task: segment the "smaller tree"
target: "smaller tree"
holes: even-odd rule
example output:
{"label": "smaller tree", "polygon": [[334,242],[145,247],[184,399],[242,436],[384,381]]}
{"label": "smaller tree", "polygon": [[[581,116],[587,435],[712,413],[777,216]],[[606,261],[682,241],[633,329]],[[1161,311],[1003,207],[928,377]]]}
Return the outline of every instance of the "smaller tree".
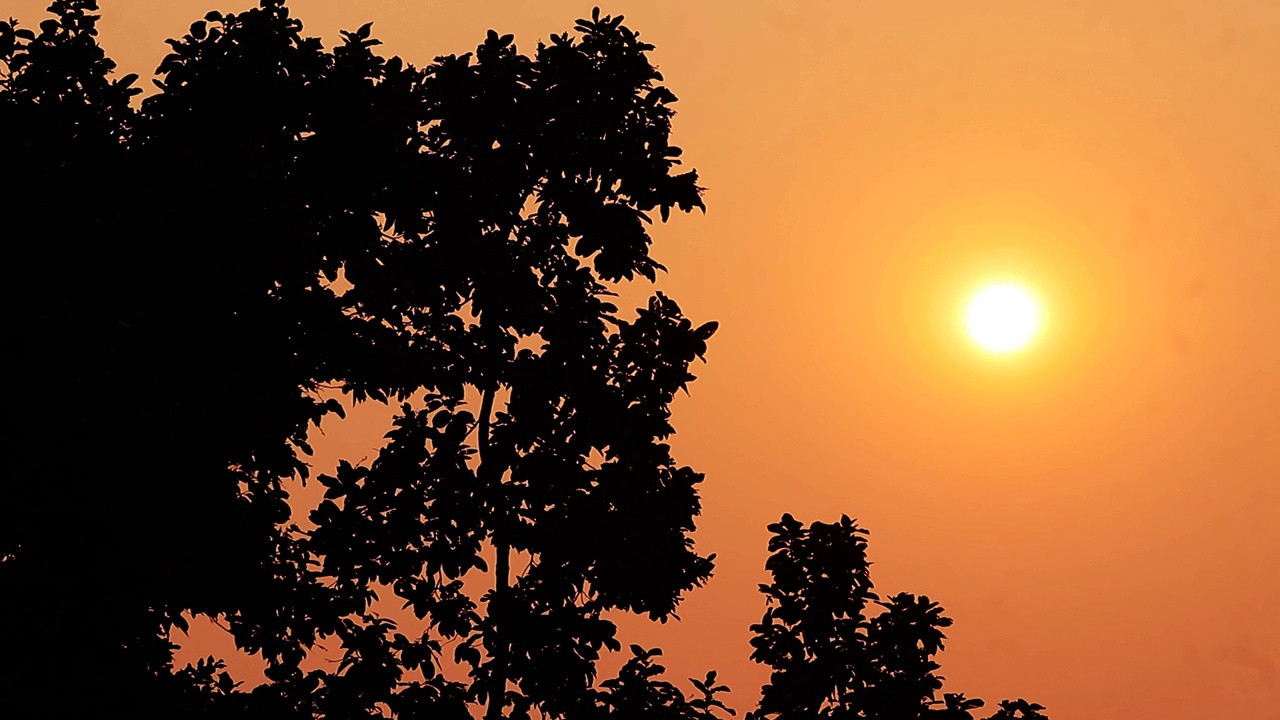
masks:
{"label": "smaller tree", "polygon": [[[973,712],[985,702],[949,692],[937,697],[944,684],[935,657],[944,647],[944,629],[953,623],[929,597],[900,593],[884,601],[873,591],[867,555],[867,532],[846,515],[833,525],[814,521],[808,528],[787,513],[770,527],[768,570],[774,582],[760,587],[769,602],[761,622],[753,626],[752,659],[774,669],[756,711],[749,716],[755,720],[813,720],[820,718],[883,720],[973,720]],[[1021,699],[1001,702],[1000,710],[986,720],[1048,720],[1041,706]]]}

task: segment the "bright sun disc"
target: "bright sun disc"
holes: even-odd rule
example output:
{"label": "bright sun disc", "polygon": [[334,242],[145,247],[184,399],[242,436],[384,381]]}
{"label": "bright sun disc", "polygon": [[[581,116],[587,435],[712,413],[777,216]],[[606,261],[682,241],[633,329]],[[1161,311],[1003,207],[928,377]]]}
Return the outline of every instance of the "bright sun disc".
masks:
{"label": "bright sun disc", "polygon": [[999,283],[985,286],[974,295],[967,306],[966,323],[970,335],[975,342],[986,350],[997,353],[1008,353],[1024,347],[1036,335],[1040,322],[1040,313],[1038,305],[1031,293],[1021,286],[1010,283]]}

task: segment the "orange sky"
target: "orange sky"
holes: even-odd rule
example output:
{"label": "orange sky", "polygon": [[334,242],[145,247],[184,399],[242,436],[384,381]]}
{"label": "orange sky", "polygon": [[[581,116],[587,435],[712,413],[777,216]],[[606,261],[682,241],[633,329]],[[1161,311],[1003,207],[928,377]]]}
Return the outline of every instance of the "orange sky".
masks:
{"label": "orange sky", "polygon": [[[621,0],[605,6],[658,46],[654,58],[679,96],[676,138],[705,181],[709,211],[657,228],[656,256],[672,271],[659,282],[693,318],[722,323],[699,381],[675,409],[677,458],[708,474],[699,548],[718,553],[717,577],[682,608],[683,623],[629,638],[665,647],[668,667],[685,676],[717,667],[746,711],[764,674],[748,662],[747,626],[760,617],[766,524],[788,511],[805,520],[856,516],[870,531],[877,586],[934,596],[956,620],[943,662],[950,688],[989,699],[1020,695],[1046,704],[1055,720],[1280,718],[1280,349],[1280,3],[1263,0],[932,0],[742,0],[715,2]],[[524,50],[590,12],[590,4],[547,1],[291,0],[310,32],[328,40],[370,19],[388,51],[421,65],[436,55],[471,50],[489,27],[514,34]],[[1047,297],[1050,326],[1034,351],[998,362],[975,353],[953,330],[966,290],[989,275],[1018,275]],[[213,6],[212,0],[108,0],[101,40],[126,71],[150,72],[164,52],[163,42]],[[376,413],[361,413],[330,434],[325,456],[359,455],[381,432]],[[7,0],[4,12],[35,26],[46,0]]]}

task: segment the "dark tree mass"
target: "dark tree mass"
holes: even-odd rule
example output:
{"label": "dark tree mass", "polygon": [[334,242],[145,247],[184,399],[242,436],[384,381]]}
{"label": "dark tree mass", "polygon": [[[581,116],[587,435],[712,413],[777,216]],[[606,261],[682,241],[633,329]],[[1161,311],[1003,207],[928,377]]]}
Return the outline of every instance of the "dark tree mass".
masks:
{"label": "dark tree mass", "polygon": [[[807,527],[787,514],[769,528],[771,558],[765,563],[773,582],[760,587],[768,602],[762,621],[752,627],[752,659],[773,669],[765,687],[754,720],[801,720],[821,718],[972,720],[972,712],[985,702],[949,692],[937,697],[944,684],[934,657],[943,649],[944,629],[953,623],[929,597],[901,593],[882,601],[872,588],[865,531],[846,516],[831,524],[816,522]],[[1042,706],[1022,700],[1003,702],[990,720],[1046,720]]]}
{"label": "dark tree mass", "polygon": [[[653,220],[703,207],[696,173],[677,171],[681,150],[669,143],[674,101],[636,32],[598,11],[527,55],[493,31],[472,54],[443,56],[422,68],[376,54],[368,24],[328,51],[276,0],[239,14],[209,13],[171,46],[145,99],[134,75],[119,77],[96,40],[94,0],[56,0],[39,26],[0,21],[0,210],[8,271],[3,287],[10,385],[5,423],[8,463],[0,508],[0,712],[4,717],[451,718],[710,718],[727,713],[714,672],[685,692],[664,680],[654,651],[637,646],[615,679],[597,680],[596,660],[622,646],[608,612],[625,611],[667,621],[684,594],[709,579],[713,563],[692,546],[702,475],[672,458],[670,405],[717,326],[693,323],[661,292],[632,314],[610,302],[620,285],[664,269],[649,253]],[[967,718],[977,702],[945,695],[933,661],[948,622],[927,598],[894,597],[875,615],[861,531],[851,524],[802,526],[788,517],[773,528],[769,612],[756,628],[755,659],[775,669],[756,718]],[[326,420],[363,401],[398,408],[378,456],[309,478],[310,441]],[[215,620],[265,666],[266,683],[241,683],[216,657],[179,666],[173,653],[196,616]],[[325,497],[314,510],[289,502],[300,482],[320,483]],[[1039,718],[1038,705],[1011,703],[994,718]]]}

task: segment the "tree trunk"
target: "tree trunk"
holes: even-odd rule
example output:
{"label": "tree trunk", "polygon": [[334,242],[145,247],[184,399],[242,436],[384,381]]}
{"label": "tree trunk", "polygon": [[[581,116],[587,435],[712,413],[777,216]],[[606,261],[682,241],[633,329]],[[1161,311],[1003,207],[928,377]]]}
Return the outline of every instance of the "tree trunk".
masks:
{"label": "tree trunk", "polygon": [[[510,549],[508,545],[496,533],[493,539],[496,554],[494,590],[488,609],[490,620],[497,629],[492,658],[492,669],[485,720],[502,720],[507,680],[507,645],[504,639],[506,629],[501,618],[503,606],[510,583]],[[501,473],[494,474],[495,465],[490,452],[490,420],[492,413],[496,388],[484,390],[480,411],[478,435],[479,464],[476,477],[486,485],[493,480],[500,480]],[[497,528],[501,531],[501,522]]]}

